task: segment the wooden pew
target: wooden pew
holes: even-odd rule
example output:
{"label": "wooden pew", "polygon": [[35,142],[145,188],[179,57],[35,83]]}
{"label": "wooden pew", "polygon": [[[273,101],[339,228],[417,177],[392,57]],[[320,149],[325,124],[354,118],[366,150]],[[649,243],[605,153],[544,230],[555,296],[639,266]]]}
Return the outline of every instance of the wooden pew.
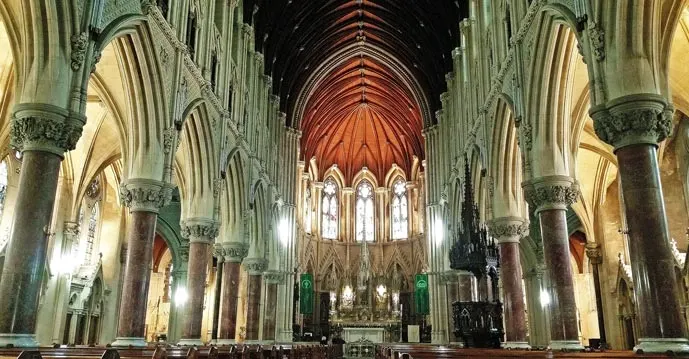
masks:
{"label": "wooden pew", "polygon": [[0,350],[0,359],[41,359],[41,353],[37,350],[30,350],[8,351]]}

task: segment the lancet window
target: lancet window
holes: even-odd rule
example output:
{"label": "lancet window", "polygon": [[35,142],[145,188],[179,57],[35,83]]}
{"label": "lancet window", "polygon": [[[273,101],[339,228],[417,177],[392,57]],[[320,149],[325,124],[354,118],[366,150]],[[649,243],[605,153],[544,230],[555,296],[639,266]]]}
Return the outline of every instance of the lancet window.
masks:
{"label": "lancet window", "polygon": [[338,225],[339,215],[338,206],[339,202],[337,197],[338,193],[338,187],[334,180],[328,178],[324,183],[322,195],[322,209],[321,207],[322,215],[322,237],[325,239],[337,239],[338,233]]}
{"label": "lancet window", "polygon": [[356,241],[365,241],[370,242],[374,240],[374,211],[373,188],[371,184],[368,181],[364,180],[357,186],[356,213]]}
{"label": "lancet window", "polygon": [[408,238],[408,207],[406,183],[400,178],[393,183],[393,197],[391,203],[391,219],[392,239],[395,240],[404,239]]}

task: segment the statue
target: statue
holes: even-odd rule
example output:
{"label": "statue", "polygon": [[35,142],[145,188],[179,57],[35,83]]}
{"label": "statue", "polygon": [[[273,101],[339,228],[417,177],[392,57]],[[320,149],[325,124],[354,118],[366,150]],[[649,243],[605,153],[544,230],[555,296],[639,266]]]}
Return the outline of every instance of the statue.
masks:
{"label": "statue", "polygon": [[402,290],[403,285],[404,281],[404,275],[397,269],[399,268],[397,264],[396,264],[394,265],[393,266],[393,270],[390,276],[391,289],[398,292]]}

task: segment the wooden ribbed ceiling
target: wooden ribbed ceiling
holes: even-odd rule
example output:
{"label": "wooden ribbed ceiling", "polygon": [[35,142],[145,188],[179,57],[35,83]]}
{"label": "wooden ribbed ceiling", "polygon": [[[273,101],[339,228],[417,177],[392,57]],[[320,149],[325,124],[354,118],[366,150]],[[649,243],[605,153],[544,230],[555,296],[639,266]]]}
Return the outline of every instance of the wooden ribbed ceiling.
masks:
{"label": "wooden ribbed ceiling", "polygon": [[424,159],[422,128],[434,122],[433,113],[440,108],[439,95],[446,90],[444,75],[452,69],[451,50],[457,46],[459,21],[468,14],[468,0],[250,0],[244,2],[244,20],[254,25],[256,33],[256,49],[265,55],[266,73],[273,77],[274,93],[280,96],[281,110],[287,113],[288,125],[302,130],[301,150],[305,161],[315,157],[319,168],[324,170],[336,163],[348,181],[363,167],[367,168],[381,181],[394,162],[409,173],[414,156]]}

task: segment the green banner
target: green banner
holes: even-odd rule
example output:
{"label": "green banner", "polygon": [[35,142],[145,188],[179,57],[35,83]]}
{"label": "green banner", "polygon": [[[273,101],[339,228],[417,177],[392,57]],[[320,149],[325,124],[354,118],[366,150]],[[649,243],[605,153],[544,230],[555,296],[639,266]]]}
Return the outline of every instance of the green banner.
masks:
{"label": "green banner", "polygon": [[426,315],[430,313],[429,301],[428,280],[428,274],[417,274],[415,277],[415,301],[416,313],[419,314]]}
{"label": "green banner", "polygon": [[300,314],[312,314],[314,305],[314,298],[313,277],[311,273],[301,274],[300,283],[300,291],[299,295],[300,301]]}

